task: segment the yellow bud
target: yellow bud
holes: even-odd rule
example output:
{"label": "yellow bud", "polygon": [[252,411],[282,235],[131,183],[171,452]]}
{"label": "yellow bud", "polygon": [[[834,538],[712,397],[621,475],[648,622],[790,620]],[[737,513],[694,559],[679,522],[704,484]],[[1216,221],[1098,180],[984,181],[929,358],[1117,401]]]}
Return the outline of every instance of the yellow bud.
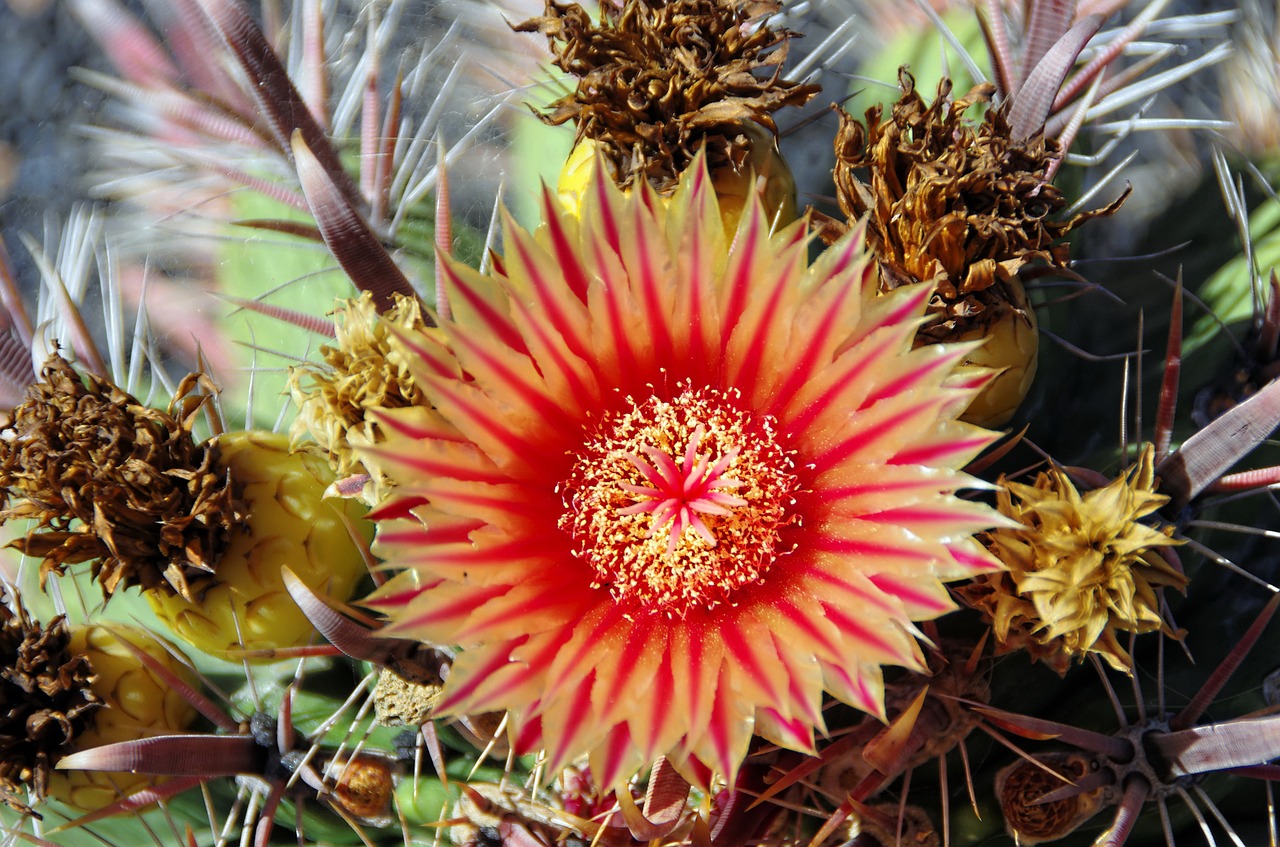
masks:
{"label": "yellow bud", "polygon": [[[96,675],[90,687],[105,703],[95,714],[94,725],[76,738],[74,750],[83,750],[108,744],[179,732],[187,728],[195,720],[196,710],[176,691],[130,652],[113,633],[118,633],[193,687],[198,683],[194,674],[180,659],[173,657],[161,642],[143,630],[114,623],[111,629],[100,625],[80,626],[73,631],[70,646],[72,654],[85,654]],[[50,774],[48,794],[80,810],[91,810],[103,807],[151,782],[152,778],[145,775],[88,771],[55,771]]]}
{"label": "yellow bud", "polygon": [[986,343],[968,356],[960,370],[976,368],[1001,371],[975,398],[960,419],[987,428],[1002,426],[1010,420],[1029,392],[1037,369],[1038,353],[1038,330],[1034,309],[1030,307],[1022,284],[1015,279],[1008,284],[1013,293],[1011,306],[994,323],[975,328],[951,340],[964,342],[986,337]]}
{"label": "yellow bud", "polygon": [[223,466],[243,492],[249,517],[245,531],[237,533],[216,565],[217,583],[194,604],[177,595],[147,592],[153,610],[181,639],[214,656],[240,650],[261,650],[304,645],[312,636],[312,626],[290,597],[281,578],[281,566],[287,566],[315,591],[339,600],[349,599],[366,571],[362,552],[347,526],[352,525],[371,535],[363,519],[364,507],[352,500],[324,499],[324,493],[335,477],[325,459],[308,452],[290,452],[288,438],[282,434],[256,431],[225,434],[218,439]]}
{"label": "yellow bud", "polygon": [[780,228],[795,221],[797,217],[796,188],[794,178],[779,150],[773,134],[755,122],[746,121],[741,126],[741,132],[751,140],[749,157],[740,170],[727,167],[717,168],[711,173],[713,185],[719,198],[722,219],[727,233],[733,233],[747,200],[756,193],[763,179],[761,199],[770,226]]}
{"label": "yellow bud", "polygon": [[[723,166],[711,171],[712,184],[718,196],[722,220],[726,233],[732,237],[748,198],[752,196],[763,186],[761,198],[765,213],[772,227],[779,228],[797,220],[796,188],[792,173],[780,153],[773,134],[758,124],[749,121],[742,124],[740,132],[751,140],[749,157],[741,169]],[[616,181],[617,176],[609,159],[598,156],[598,144],[590,138],[585,138],[574,146],[560,174],[557,191],[561,203],[571,215],[580,216],[583,197],[599,160],[603,161]]]}

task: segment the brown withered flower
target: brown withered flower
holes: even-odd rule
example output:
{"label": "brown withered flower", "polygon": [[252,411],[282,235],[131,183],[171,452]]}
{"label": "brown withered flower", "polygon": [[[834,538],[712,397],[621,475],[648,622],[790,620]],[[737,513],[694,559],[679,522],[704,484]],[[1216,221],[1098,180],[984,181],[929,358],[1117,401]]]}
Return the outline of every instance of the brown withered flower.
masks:
{"label": "brown withered flower", "polygon": [[42,581],[50,572],[63,573],[68,565],[92,560],[92,573],[106,595],[136,584],[147,590],[158,588],[195,601],[212,582],[214,564],[245,516],[245,509],[218,462],[216,444],[195,442],[191,427],[208,397],[195,393],[200,379],[193,375],[184,380],[167,412],[149,408],[111,382],[92,375],[81,375],[58,354],[52,356],[0,435],[0,521],[31,519],[38,523],[10,545],[41,560]]}
{"label": "brown withered flower", "polygon": [[0,689],[0,800],[24,814],[35,814],[22,800],[28,795],[38,801],[46,795],[50,773],[58,758],[70,749],[73,741],[93,725],[96,711],[103,703],[90,687],[95,675],[86,655],[71,652],[71,633],[62,616],[55,617],[46,628],[30,618],[20,601],[0,602]]}
{"label": "brown withered flower", "polygon": [[552,126],[572,121],[576,124],[576,145],[591,139],[613,169],[616,182],[625,189],[642,176],[658,191],[669,193],[704,144],[711,172],[727,166],[738,172],[750,167],[749,158],[759,139],[751,124],[777,135],[772,113],[784,107],[804,105],[820,88],[780,77],[792,31],[768,27],[763,21],[782,7],[776,0],[627,0],[619,4],[603,2],[599,24],[577,3],[562,4],[548,0],[544,14],[515,26],[516,31],[543,33],[550,43],[556,66],[578,78],[576,91],[554,102],[540,117]]}
{"label": "brown withered flower", "polygon": [[[844,112],[836,142],[835,180],[840,208],[850,222],[867,217],[867,238],[879,261],[883,289],[930,281],[937,286],[928,310],[936,319],[921,329],[921,343],[991,338],[974,363],[1009,369],[1002,379],[1016,398],[991,402],[976,421],[990,426],[1005,423],[1025,394],[1035,369],[1036,341],[1034,315],[1017,274],[1029,263],[1040,262],[1060,270],[1068,266],[1068,245],[1060,239],[1089,219],[1113,213],[1123,201],[1061,221],[1055,217],[1068,204],[1061,191],[1046,180],[1049,166],[1062,153],[1056,141],[1040,133],[1017,140],[1001,108],[988,108],[980,124],[966,117],[967,111],[988,102],[996,89],[986,82],[953,99],[950,79],[941,80],[934,103],[928,105],[916,90],[914,78],[902,68],[899,77],[902,94],[886,119],[879,105],[867,110],[864,124]],[[844,228],[831,223],[830,233]]]}

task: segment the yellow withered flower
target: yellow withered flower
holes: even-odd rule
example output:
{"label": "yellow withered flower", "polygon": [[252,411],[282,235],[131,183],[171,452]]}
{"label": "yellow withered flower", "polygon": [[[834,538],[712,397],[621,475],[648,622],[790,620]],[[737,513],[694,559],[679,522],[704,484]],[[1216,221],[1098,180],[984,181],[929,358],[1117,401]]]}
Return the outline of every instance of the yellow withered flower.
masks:
{"label": "yellow withered flower", "polygon": [[885,118],[879,105],[866,111],[865,124],[844,113],[836,142],[835,180],[840,208],[851,222],[867,217],[867,239],[879,262],[883,290],[929,280],[937,286],[928,312],[936,319],[920,330],[920,344],[988,339],[966,358],[969,366],[1002,371],[967,409],[964,419],[989,427],[1007,423],[1029,390],[1037,367],[1038,337],[1035,315],[1019,277],[1022,267],[1037,261],[1062,270],[1070,258],[1061,238],[1086,220],[1115,211],[1121,202],[1059,222],[1053,217],[1068,204],[1061,191],[1046,180],[1049,166],[1061,152],[1056,141],[1041,134],[1016,140],[1001,109],[988,109],[980,125],[965,117],[968,109],[987,103],[995,88],[989,83],[978,85],[961,97],[952,99],[951,81],[943,79],[931,105],[916,92],[914,79],[904,70],[899,73],[902,95]]}
{"label": "yellow withered flower", "polygon": [[1147,444],[1135,465],[1106,486],[1081,493],[1060,467],[1040,473],[1032,486],[999,479],[998,511],[1022,524],[1021,528],[998,528],[978,537],[1009,570],[981,576],[956,590],[967,603],[981,611],[992,625],[1000,653],[1023,649],[1063,674],[1072,660],[1096,653],[1115,669],[1129,673],[1132,659],[1122,645],[1119,634],[1161,631],[1176,636],[1160,615],[1158,590],[1168,585],[1182,591],[1188,582],[1168,548],[1181,542],[1171,537],[1172,529],[1142,522],[1170,499],[1155,492],[1152,446]]}
{"label": "yellow withered flower", "polygon": [[292,432],[295,442],[308,434],[327,455],[339,478],[368,472],[353,452],[353,447],[371,446],[381,440],[377,423],[368,412],[417,405],[422,393],[413,381],[404,352],[393,330],[423,331],[427,326],[418,300],[399,297],[391,308],[380,315],[371,295],[366,293],[338,309],[335,324],[336,344],[320,347],[321,362],[306,362],[290,370],[290,390],[299,411]]}
{"label": "yellow withered flower", "polygon": [[681,176],[704,147],[726,231],[733,232],[747,198],[757,192],[757,180],[763,180],[763,202],[768,218],[783,226],[796,218],[795,184],[789,169],[778,151],[774,112],[786,106],[802,106],[820,89],[780,77],[792,31],[770,27],[765,20],[782,8],[776,0],[634,0],[602,4],[598,25],[580,5],[547,1],[545,13],[516,26],[517,31],[538,31],[547,37],[559,68],[579,78],[575,91],[555,101],[541,119],[555,126],[572,120],[576,129],[575,146],[559,178],[559,198],[569,211],[576,214],[598,160],[617,184],[626,190],[642,179],[667,198],[674,192]]}

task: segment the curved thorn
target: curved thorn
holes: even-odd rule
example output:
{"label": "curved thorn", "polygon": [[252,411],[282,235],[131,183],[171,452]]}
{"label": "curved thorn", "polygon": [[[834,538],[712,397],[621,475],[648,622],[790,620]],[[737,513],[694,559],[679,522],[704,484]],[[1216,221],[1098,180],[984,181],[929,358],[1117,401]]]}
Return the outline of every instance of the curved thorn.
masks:
{"label": "curved thorn", "polygon": [[673,831],[680,821],[690,789],[690,784],[674,770],[665,758],[659,758],[653,765],[643,811],[636,805],[629,788],[623,787],[614,793],[625,823],[632,836],[639,841],[650,841],[664,838]]}
{"label": "curved thorn", "polygon": [[1166,764],[1170,778],[1208,773],[1235,768],[1257,766],[1280,756],[1280,715],[1257,719],[1240,719],[1167,733],[1152,734],[1147,742],[1158,752]]}
{"label": "curved thorn", "polygon": [[375,637],[370,629],[347,618],[328,604],[325,599],[304,582],[288,566],[282,566],[281,573],[283,583],[292,598],[306,617],[323,637],[346,655],[359,660],[385,664],[391,640]]}
{"label": "curved thorn", "polygon": [[438,143],[437,184],[434,237],[434,263],[436,282],[436,310],[442,319],[448,320],[452,318],[452,313],[445,282],[443,263],[446,257],[452,257],[453,233],[450,206],[450,196],[445,159],[445,148],[442,141]]}
{"label": "curved thorn", "polygon": [[335,337],[336,332],[332,321],[287,308],[264,303],[256,300],[221,294],[220,298],[242,309],[260,314],[286,323],[330,340]]}
{"label": "curved thorn", "polygon": [[1179,272],[1170,313],[1170,327],[1166,351],[1165,364],[1160,388],[1153,441],[1155,449],[1155,460],[1158,465],[1167,456],[1173,429],[1182,356],[1183,286]]}
{"label": "curved thorn", "polygon": [[[1103,17],[1091,14],[1063,33],[1041,57],[1037,57],[1034,67],[1024,74],[1025,81],[1009,104],[1008,117],[1011,135],[1016,140],[1027,139],[1042,131],[1051,113],[1053,102],[1081,51],[1102,26]],[[1032,8],[1040,8],[1050,5],[1041,3]],[[1028,52],[1024,59],[1032,56],[1033,52]]]}
{"label": "curved thorn", "polygon": [[84,826],[109,817],[138,811],[157,802],[176,796],[204,782],[209,777],[202,775],[176,778],[156,787],[146,787],[108,805],[92,811],[47,831],[46,835]]}
{"label": "curved thorn", "polygon": [[1041,805],[1049,803],[1053,803],[1083,794],[1112,783],[1115,777],[1114,772],[1107,769],[1101,769],[1085,775],[1073,784],[1067,785],[1049,792],[1035,799],[1029,805]]}
{"label": "curved thorn", "polygon": [[1141,809],[1150,791],[1150,785],[1143,779],[1134,779],[1126,787],[1118,807],[1112,826],[1095,843],[1097,847],[1120,847],[1124,845],[1138,818]]}
{"label": "curved thorn", "polygon": [[222,736],[186,734],[161,736],[105,745],[73,753],[59,760],[56,767],[60,770],[124,771],[157,776],[198,776],[206,778],[257,772],[261,770],[262,748],[249,735],[228,735]]}
{"label": "curved thorn", "polygon": [[1180,448],[1156,466],[1155,474],[1161,481],[1161,491],[1171,496],[1173,509],[1179,510],[1218,479],[1233,465],[1249,453],[1268,437],[1280,422],[1280,381],[1273,381],[1248,399],[1224,413],[1185,441]]}
{"label": "curved thorn", "polygon": [[299,180],[308,205],[327,247],[351,280],[360,289],[370,292],[379,311],[388,311],[394,304],[394,294],[416,299],[416,292],[352,201],[344,195],[317,158],[301,133],[295,130],[291,140]]}
{"label": "curved thorn", "polygon": [[272,46],[245,7],[237,0],[198,0],[199,4],[216,28],[250,82],[249,89],[268,123],[279,149],[288,156],[294,146],[292,136],[299,135],[339,194],[354,207],[363,202],[358,187],[343,167],[339,155],[294,85]]}
{"label": "curved thorn", "polygon": [[1092,752],[1103,754],[1122,761],[1133,755],[1133,748],[1127,740],[1055,722],[1012,713],[979,704],[971,704],[972,709],[1000,728],[1032,740],[1045,740],[1056,739]]}
{"label": "curved thorn", "polygon": [[1267,625],[1280,605],[1280,594],[1276,594],[1263,608],[1256,619],[1223,661],[1217,667],[1189,703],[1169,721],[1169,728],[1175,732],[1192,726],[1208,706],[1220,692],[1222,688],[1261,636]]}

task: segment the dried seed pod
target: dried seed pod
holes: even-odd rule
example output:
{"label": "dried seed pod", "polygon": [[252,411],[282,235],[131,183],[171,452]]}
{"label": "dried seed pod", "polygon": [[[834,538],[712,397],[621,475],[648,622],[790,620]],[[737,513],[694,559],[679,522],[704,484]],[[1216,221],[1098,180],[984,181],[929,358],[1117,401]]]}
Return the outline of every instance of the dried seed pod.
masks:
{"label": "dried seed pod", "polygon": [[1070,784],[1044,769],[1045,765],[1074,782],[1089,774],[1093,765],[1088,757],[1074,753],[1050,753],[1034,757],[1034,761],[1020,760],[1002,769],[996,777],[996,792],[1008,829],[1020,844],[1031,845],[1062,838],[1074,831],[1102,808],[1108,791],[1104,788],[1084,791],[1074,796],[1043,803],[1037,802],[1042,796]]}
{"label": "dried seed pod", "polygon": [[361,754],[347,758],[335,758],[325,763],[324,776],[327,791],[325,797],[330,803],[355,818],[370,825],[388,826],[392,821],[392,801],[396,786],[396,770],[395,761],[386,757],[372,754]]}

